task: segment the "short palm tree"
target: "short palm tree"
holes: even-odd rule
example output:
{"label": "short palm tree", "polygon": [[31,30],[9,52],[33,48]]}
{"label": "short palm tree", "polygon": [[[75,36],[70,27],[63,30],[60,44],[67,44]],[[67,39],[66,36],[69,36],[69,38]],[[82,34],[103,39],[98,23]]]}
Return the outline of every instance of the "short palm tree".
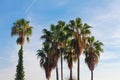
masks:
{"label": "short palm tree", "polygon": [[97,40],[96,42],[93,36],[92,37],[88,37],[87,47],[86,48],[84,52],[85,56],[85,62],[88,66],[89,70],[90,68],[91,74],[91,80],[93,80],[93,71],[95,67],[98,63],[99,58],[100,56],[100,52],[103,52],[103,49],[100,47],[104,44],[103,43]]}
{"label": "short palm tree", "polygon": [[39,59],[40,57],[40,66],[44,68],[46,76],[47,79],[50,80],[51,72],[53,68],[54,64],[52,60],[50,55],[51,53],[51,48],[48,47],[50,46],[45,45],[43,49],[42,47],[42,49],[37,51],[37,55]]}
{"label": "short palm tree", "polygon": [[57,77],[56,75],[57,80],[59,79],[58,76],[58,64],[57,66],[59,56],[58,43],[56,40],[57,35],[55,34],[56,32],[55,28],[56,30],[56,26],[55,25],[51,25],[51,31],[46,30],[48,29],[43,29],[43,35],[40,37],[45,40],[44,41],[43,43],[45,47],[45,45],[49,46],[47,47],[49,50],[50,51],[47,50],[46,52],[50,60],[51,62],[52,60],[52,64],[51,68],[55,68],[56,66],[56,73]]}
{"label": "short palm tree", "polygon": [[21,47],[18,54],[19,58],[17,67],[16,71],[17,71],[15,80],[24,80],[24,71],[23,68],[24,70],[23,65],[23,46],[25,41],[25,37],[29,43],[30,38],[29,40],[29,37],[32,33],[32,28],[29,24],[29,21],[27,21],[24,19],[20,19],[16,21],[13,25],[11,33],[12,36],[18,36],[17,41],[16,39],[17,44],[21,45]]}

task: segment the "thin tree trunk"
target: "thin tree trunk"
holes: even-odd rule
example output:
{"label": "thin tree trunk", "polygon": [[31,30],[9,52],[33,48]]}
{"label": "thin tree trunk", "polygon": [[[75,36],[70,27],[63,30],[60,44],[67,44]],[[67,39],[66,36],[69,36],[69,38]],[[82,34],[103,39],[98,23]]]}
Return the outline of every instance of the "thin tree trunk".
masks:
{"label": "thin tree trunk", "polygon": [[93,71],[91,71],[91,80],[93,80]]}
{"label": "thin tree trunk", "polygon": [[63,80],[63,62],[62,55],[62,51],[61,53],[61,80]]}
{"label": "thin tree trunk", "polygon": [[72,68],[70,68],[70,80],[74,80],[72,78]]}
{"label": "thin tree trunk", "polygon": [[77,80],[80,80],[80,59],[78,57],[78,64],[77,71],[78,75],[77,76]]}
{"label": "thin tree trunk", "polygon": [[58,63],[56,66],[56,80],[59,80],[58,68]]}

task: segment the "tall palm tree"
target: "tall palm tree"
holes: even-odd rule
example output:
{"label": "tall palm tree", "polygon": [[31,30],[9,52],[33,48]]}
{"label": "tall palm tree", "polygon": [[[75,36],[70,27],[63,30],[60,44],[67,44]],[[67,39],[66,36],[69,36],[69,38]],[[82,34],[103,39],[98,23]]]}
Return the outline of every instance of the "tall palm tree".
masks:
{"label": "tall palm tree", "polygon": [[72,39],[68,39],[65,47],[65,49],[64,53],[65,51],[64,55],[65,53],[64,59],[66,59],[68,64],[68,67],[70,71],[70,79],[68,80],[73,80],[72,74],[73,62],[74,60],[75,62],[76,56],[75,58],[75,53],[74,49],[72,45],[72,41],[74,41]]}
{"label": "tall palm tree", "polygon": [[[69,26],[64,23],[66,22],[59,20],[61,21],[58,21],[57,25],[51,25],[51,29],[53,36],[52,34],[53,38],[52,36],[53,40],[54,41],[55,41],[57,45],[58,46],[56,46],[58,50],[59,48],[60,53],[58,53],[57,52],[58,56],[60,54],[61,60],[61,80],[63,80],[63,55],[66,42],[66,41],[68,38],[68,37],[72,36],[69,34],[71,34],[68,28]],[[58,80],[58,78],[56,79]],[[57,67],[57,66],[56,65],[56,67]]]}
{"label": "tall palm tree", "polygon": [[74,44],[73,45],[75,50],[76,56],[78,60],[78,67],[77,71],[78,75],[77,76],[77,80],[80,80],[80,76],[79,78],[80,74],[80,58],[79,57],[82,53],[86,46],[85,47],[86,43],[86,37],[91,33],[90,28],[92,27],[86,24],[86,22],[83,26],[81,19],[80,18],[76,18],[75,22],[74,20],[70,20],[70,24],[69,25],[71,28],[73,32],[71,33],[73,33],[73,37],[74,39],[73,40]]}
{"label": "tall palm tree", "polygon": [[95,67],[98,63],[100,55],[100,52],[103,52],[103,49],[100,47],[104,44],[103,43],[97,40],[96,42],[93,36],[92,37],[88,37],[87,47],[86,48],[84,52],[85,54],[85,62],[88,66],[89,70],[90,68],[91,74],[91,80],[93,80],[93,71]]}
{"label": "tall palm tree", "polygon": [[64,29],[69,26],[66,26],[65,22],[63,21],[58,21],[58,23],[56,27],[57,27],[58,40],[60,52],[61,56],[60,54],[61,58],[61,80],[63,80],[63,58],[64,50],[67,38],[68,38],[68,35],[66,33],[68,32]]}
{"label": "tall palm tree", "polygon": [[[68,28],[69,26],[64,23],[66,22],[59,20],[61,21],[58,21],[57,25],[53,25],[51,26],[51,30],[53,33],[53,42],[54,40],[57,44],[57,46],[56,46],[59,50],[61,52],[57,53],[59,55],[60,53],[61,61],[61,80],[63,80],[63,58],[64,50],[66,42],[67,38],[68,40],[68,37],[72,36],[70,34],[70,32]],[[69,31],[69,32],[68,33],[68,31]],[[57,78],[57,80],[58,80],[58,79]]]}
{"label": "tall palm tree", "polygon": [[56,80],[59,80],[59,76],[58,67],[58,61],[60,54],[58,47],[59,47],[59,36],[58,32],[59,30],[58,25],[51,24],[50,29],[51,27],[50,31],[51,30],[52,37],[51,35],[52,41],[52,46],[54,49],[54,55],[53,60],[54,58],[54,63],[56,66]]}
{"label": "tall palm tree", "polygon": [[25,37],[26,39],[29,43],[30,38],[29,40],[29,37],[32,33],[32,28],[29,24],[29,21],[27,21],[24,19],[21,19],[17,20],[14,24],[13,22],[13,26],[11,31],[11,35],[14,36],[18,36],[17,41],[16,39],[17,45],[18,43],[21,47],[18,54],[19,58],[17,67],[16,71],[17,71],[15,80],[24,80],[24,72],[23,68],[24,70],[23,65],[23,46],[25,41]]}

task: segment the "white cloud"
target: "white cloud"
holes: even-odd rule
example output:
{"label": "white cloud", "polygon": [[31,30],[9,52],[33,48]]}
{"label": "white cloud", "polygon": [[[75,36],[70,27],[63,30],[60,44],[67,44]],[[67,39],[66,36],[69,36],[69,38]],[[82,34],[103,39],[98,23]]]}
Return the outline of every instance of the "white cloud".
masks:
{"label": "white cloud", "polygon": [[104,46],[109,47],[107,46],[116,47],[120,47],[119,44],[120,46],[120,40],[119,42],[120,36],[119,37],[120,30],[120,26],[119,28],[120,24],[119,25],[120,21],[120,17],[119,19],[120,15],[119,16],[120,12],[120,9],[119,11],[120,5],[118,4],[119,2],[120,1],[116,1],[116,0],[112,2],[106,5],[109,5],[103,8],[103,7],[98,8],[98,10],[93,10],[92,8],[88,8],[91,10],[89,10],[92,16],[89,16],[89,19],[87,21],[92,27],[93,25],[93,29],[91,29],[93,34],[94,36],[95,34],[96,39],[97,39],[103,42],[104,44]]}
{"label": "white cloud", "polygon": [[34,51],[30,50],[29,51],[28,49],[24,51],[24,67],[25,73],[26,77],[25,75],[26,79],[31,80],[39,80],[40,79],[45,80],[44,70],[41,69],[39,65],[39,60],[37,58],[35,49]]}
{"label": "white cloud", "polygon": [[4,69],[0,69],[0,79],[3,80],[13,80],[15,77],[15,73],[14,75],[15,71],[15,67],[11,67]]}
{"label": "white cloud", "polygon": [[113,52],[103,52],[105,53],[101,53],[100,60],[105,61],[105,60],[109,60],[118,59],[119,57],[119,55]]}

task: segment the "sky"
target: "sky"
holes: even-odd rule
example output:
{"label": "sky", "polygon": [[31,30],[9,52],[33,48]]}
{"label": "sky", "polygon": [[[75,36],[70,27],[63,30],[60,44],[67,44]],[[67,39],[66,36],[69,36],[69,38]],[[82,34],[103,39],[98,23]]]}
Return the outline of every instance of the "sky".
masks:
{"label": "sky", "polygon": [[[42,39],[41,41],[40,37],[42,34],[42,29],[45,28],[49,29],[50,24],[57,24],[57,21],[62,20],[66,22],[67,23],[72,19],[79,17],[81,18],[83,23],[87,23],[93,27],[91,30],[92,31],[92,35],[95,36],[96,40],[100,40],[104,45],[103,47],[104,51],[101,55],[99,62],[94,71],[94,80],[120,80],[119,73],[120,75],[120,68],[119,70],[120,64],[120,13],[120,0],[1,0],[0,3],[0,80],[12,80],[15,78],[16,68],[18,58],[18,54],[17,54],[20,47],[20,46],[16,44],[16,41],[17,37],[11,37],[11,29],[13,25],[14,22],[19,19],[23,18],[31,22],[30,23],[30,24],[33,28],[33,33],[31,37],[30,38],[30,43],[25,42],[24,49],[24,61],[25,79],[28,80],[46,80],[45,75],[44,69],[40,68],[39,61],[39,59],[37,59],[36,52],[37,50],[42,48]],[[90,72],[87,66],[84,61],[84,55],[82,55],[81,58],[81,73],[80,71],[81,80],[90,80]],[[64,79],[67,79],[69,76],[69,70],[65,60],[64,65]],[[76,73],[77,69],[76,70],[77,66],[75,62],[74,64],[73,71],[73,77],[75,78],[77,77]],[[51,80],[55,80],[56,78],[55,70],[53,70],[51,76]],[[60,73],[60,59],[59,61],[59,75]]]}

